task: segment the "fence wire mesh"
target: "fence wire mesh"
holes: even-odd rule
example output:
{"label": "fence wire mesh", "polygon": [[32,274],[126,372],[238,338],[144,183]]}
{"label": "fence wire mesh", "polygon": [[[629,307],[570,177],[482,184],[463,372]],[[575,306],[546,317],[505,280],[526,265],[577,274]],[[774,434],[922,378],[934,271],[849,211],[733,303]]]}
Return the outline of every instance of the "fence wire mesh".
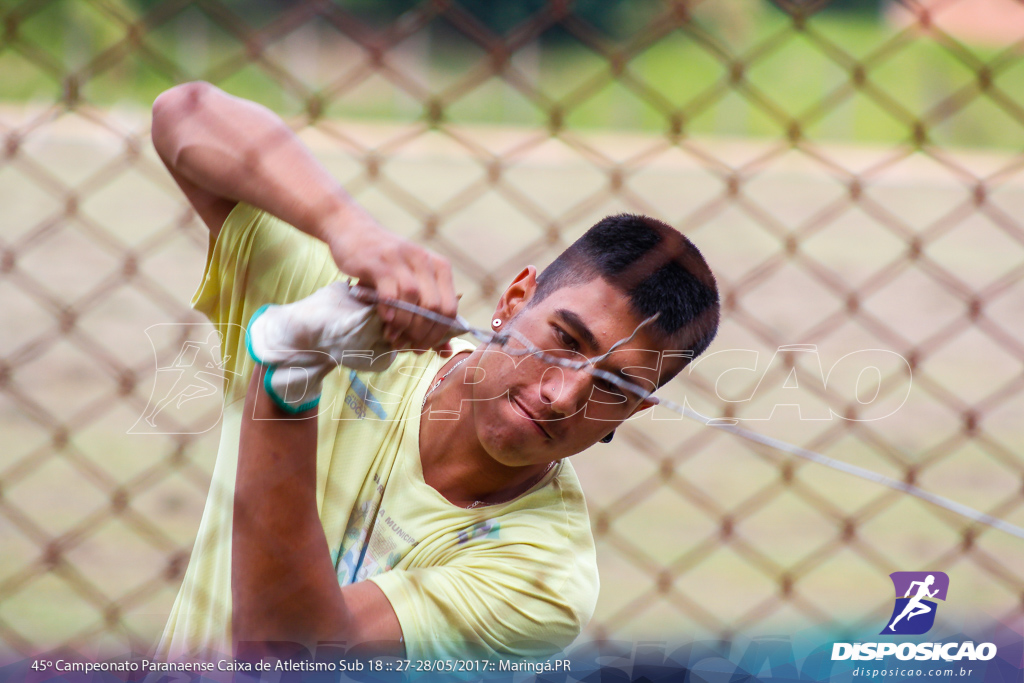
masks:
{"label": "fence wire mesh", "polygon": [[[198,77],[279,110],[320,159],[383,224],[452,260],[465,316],[486,325],[495,296],[525,263],[545,264],[599,217],[626,209],[671,221],[702,248],[724,292],[724,322],[713,350],[756,350],[757,364],[736,366],[736,353],[713,357],[667,388],[667,395],[711,414],[749,419],[751,427],[925,488],[1019,525],[1024,523],[1024,344],[1024,100],[1024,8],[1008,0],[933,0],[848,8],[843,3],[741,0],[610,3],[604,11],[566,1],[494,4],[456,1],[369,3],[300,0],[247,4],[217,0],[7,0],[1,5],[0,162],[0,520],[0,643],[19,654],[56,646],[148,649],[158,634],[183,575],[210,480],[220,412],[218,399],[155,406],[193,339],[199,351],[211,328],[187,305],[204,266],[208,235],[157,159],[149,139],[148,108],[157,92]],[[891,571],[929,569],[948,572],[959,597],[943,617],[979,610],[1001,620],[1019,619],[1024,611],[1024,546],[1016,540],[905,496],[664,415],[630,422],[613,442],[575,458],[595,525],[603,588],[588,636],[751,635],[812,625],[872,625],[889,615]],[[827,405],[844,418],[858,417],[872,398],[838,393],[821,379],[846,353],[885,349],[907,359],[876,377],[879,400],[906,401],[885,420],[801,419],[783,404]],[[715,385],[727,367],[747,367],[742,381]]]}

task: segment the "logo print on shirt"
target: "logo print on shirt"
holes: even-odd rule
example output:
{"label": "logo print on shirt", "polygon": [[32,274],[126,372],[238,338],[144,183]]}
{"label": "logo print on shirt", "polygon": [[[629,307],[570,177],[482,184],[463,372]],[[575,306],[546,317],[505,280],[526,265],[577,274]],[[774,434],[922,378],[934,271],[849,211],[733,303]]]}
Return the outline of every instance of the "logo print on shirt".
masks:
{"label": "logo print on shirt", "polygon": [[353,410],[359,419],[365,418],[368,409],[378,418],[383,420],[387,418],[387,413],[377,398],[370,392],[369,388],[357,375],[356,371],[352,370],[349,377],[351,385],[344,402]]}
{"label": "logo print on shirt", "polygon": [[476,538],[488,536],[497,538],[499,534],[500,525],[492,520],[486,520],[486,521],[475,524],[467,529],[457,532],[458,543],[463,544]]}

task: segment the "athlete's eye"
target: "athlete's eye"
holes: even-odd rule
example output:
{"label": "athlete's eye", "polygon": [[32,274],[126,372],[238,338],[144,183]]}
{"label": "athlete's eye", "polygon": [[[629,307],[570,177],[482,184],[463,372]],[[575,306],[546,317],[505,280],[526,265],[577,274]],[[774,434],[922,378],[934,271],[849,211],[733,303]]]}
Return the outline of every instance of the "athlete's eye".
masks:
{"label": "athlete's eye", "polygon": [[575,338],[558,326],[554,326],[555,334],[559,342],[566,347],[572,350],[578,350],[579,345]]}
{"label": "athlete's eye", "polygon": [[598,376],[594,376],[593,383],[595,390],[593,396],[598,402],[610,405],[624,405],[627,401],[626,394],[611,381]]}

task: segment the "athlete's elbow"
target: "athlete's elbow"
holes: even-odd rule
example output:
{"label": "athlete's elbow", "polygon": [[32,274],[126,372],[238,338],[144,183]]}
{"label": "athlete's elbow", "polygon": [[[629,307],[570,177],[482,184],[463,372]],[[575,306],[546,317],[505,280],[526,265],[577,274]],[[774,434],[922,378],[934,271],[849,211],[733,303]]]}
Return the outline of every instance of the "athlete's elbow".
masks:
{"label": "athlete's elbow", "polygon": [[161,124],[165,122],[171,123],[175,120],[179,120],[190,111],[196,110],[202,106],[204,99],[217,90],[216,86],[204,81],[194,81],[177,85],[161,93],[154,102],[153,109],[154,120],[160,119]]}
{"label": "athlete's elbow", "polygon": [[166,164],[173,169],[181,149],[186,145],[185,134],[190,117],[195,116],[204,105],[204,100],[217,90],[214,86],[201,80],[177,85],[161,93],[154,102],[152,112],[152,137],[155,149]]}

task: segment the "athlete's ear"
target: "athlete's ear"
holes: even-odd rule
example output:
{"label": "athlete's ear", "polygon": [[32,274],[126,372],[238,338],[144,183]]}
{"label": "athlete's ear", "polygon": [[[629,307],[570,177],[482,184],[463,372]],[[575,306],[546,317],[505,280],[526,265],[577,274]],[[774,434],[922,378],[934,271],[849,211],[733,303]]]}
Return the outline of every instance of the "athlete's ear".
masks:
{"label": "athlete's ear", "polygon": [[503,324],[524,308],[533,296],[536,290],[537,268],[530,264],[520,272],[502,294],[495,309],[494,318],[502,321]]}

